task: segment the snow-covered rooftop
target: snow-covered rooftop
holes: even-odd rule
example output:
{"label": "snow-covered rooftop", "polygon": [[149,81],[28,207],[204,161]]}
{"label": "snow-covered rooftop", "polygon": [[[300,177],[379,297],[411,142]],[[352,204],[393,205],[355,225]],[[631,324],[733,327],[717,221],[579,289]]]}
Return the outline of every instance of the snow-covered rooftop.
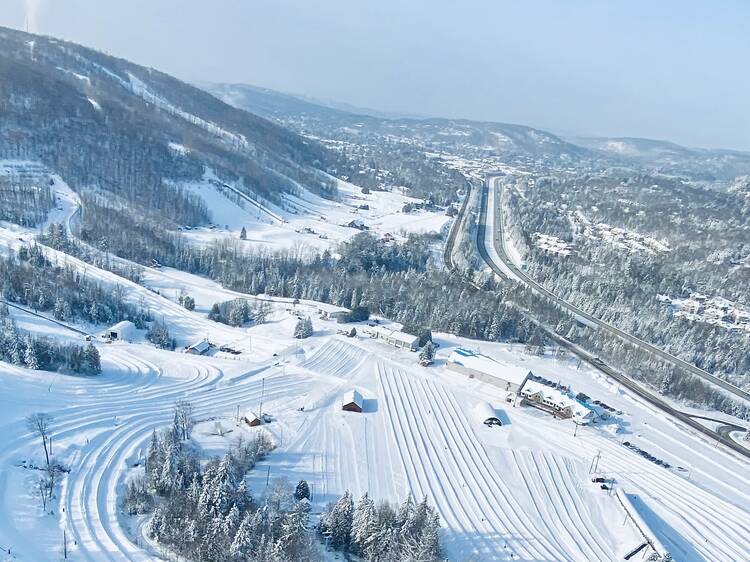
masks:
{"label": "snow-covered rooftop", "polygon": [[334,313],[346,313],[351,312],[347,308],[320,302],[322,303],[317,303],[317,309],[321,312],[325,312],[329,314]]}
{"label": "snow-covered rooftop", "polygon": [[419,338],[418,337],[401,331],[396,329],[388,328],[381,326],[372,327],[372,332],[380,337],[388,337],[401,342],[407,345],[412,346],[419,342]]}
{"label": "snow-covered rooftop", "polygon": [[527,380],[520,393],[525,396],[529,396],[541,393],[543,397],[552,402],[560,409],[571,408],[574,418],[582,420],[586,418],[590,418],[595,414],[594,410],[581,402],[566,392],[551,387],[536,381],[531,380]]}
{"label": "snow-covered rooftop", "polygon": [[131,321],[123,320],[113,325],[110,329],[110,331],[125,331],[135,329],[134,325]]}
{"label": "snow-covered rooftop", "polygon": [[485,373],[492,376],[500,377],[505,381],[520,385],[526,380],[530,371],[526,368],[502,363],[490,357],[466,348],[457,348],[451,354],[449,358],[449,362],[461,365],[467,368]]}
{"label": "snow-covered rooftop", "polygon": [[477,420],[483,423],[489,419],[495,419],[499,420],[498,414],[495,408],[488,402],[484,401],[480,401],[474,408],[474,412]]}
{"label": "snow-covered rooftop", "polygon": [[342,405],[355,404],[361,409],[363,408],[363,398],[361,394],[356,389],[352,389],[345,393],[342,398]]}
{"label": "snow-covered rooftop", "polygon": [[189,346],[188,349],[196,351],[200,353],[203,353],[209,349],[210,345],[208,341],[204,339],[200,341]]}

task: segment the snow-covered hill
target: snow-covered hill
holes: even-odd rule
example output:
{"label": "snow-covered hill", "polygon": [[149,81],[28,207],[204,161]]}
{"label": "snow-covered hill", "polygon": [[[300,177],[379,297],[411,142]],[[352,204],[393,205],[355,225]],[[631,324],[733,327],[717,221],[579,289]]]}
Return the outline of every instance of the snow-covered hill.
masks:
{"label": "snow-covered hill", "polygon": [[[219,354],[207,357],[158,350],[146,342],[99,344],[104,373],[96,378],[79,378],[0,364],[0,493],[5,507],[0,512],[0,546],[11,549],[13,560],[48,560],[60,555],[62,528],[69,538],[69,555],[75,560],[148,560],[159,556],[141,537],[138,522],[123,515],[118,507],[125,481],[142,459],[152,430],[169,424],[172,404],[179,398],[192,401],[199,419],[217,418],[230,429],[237,412],[255,409],[263,394],[263,409],[277,420],[265,426],[280,446],[248,478],[254,494],[264,494],[266,475],[308,480],[313,490],[315,511],[345,490],[396,501],[407,493],[428,498],[441,514],[448,557],[456,561],[472,556],[482,560],[616,560],[643,540],[614,497],[590,481],[595,476],[610,478],[632,498],[653,532],[679,560],[740,560],[748,550],[750,497],[744,490],[745,462],[678,426],[594,372],[558,358],[527,356],[521,346],[477,342],[435,333],[440,346],[434,367],[418,367],[415,354],[366,337],[362,323],[354,339],[337,335],[338,324],[317,318],[317,304],[270,298],[272,313],[265,324],[237,329],[210,321],[205,317],[213,302],[249,296],[226,290],[202,278],[170,269],[148,270],[141,287],[71,259],[74,265],[104,283],[119,283],[129,301],[145,301],[162,316],[182,344],[207,337],[218,345],[232,345],[241,355]],[[456,346],[479,347],[504,363],[521,365],[546,379],[559,380],[616,408],[620,434],[613,434],[608,424],[579,428],[531,408],[506,404],[502,390],[445,369],[446,359]],[[72,470],[63,479],[50,515],[42,513],[34,493],[35,469],[44,459],[39,442],[25,427],[24,416],[41,410],[53,415],[54,456]],[[34,314],[12,310],[21,326],[59,338],[80,339],[80,335]],[[487,428],[472,414],[475,404],[488,400],[504,411],[505,426]],[[352,387],[360,391],[367,404],[362,414],[341,411],[341,395]],[[291,336],[299,313],[313,316],[314,337],[299,341]],[[626,440],[670,463],[671,468],[660,467],[622,444]],[[232,433],[224,437],[195,437],[212,451],[231,445]],[[195,311],[188,311],[173,301],[183,291],[196,298]],[[3,236],[3,244],[18,244],[18,231]]]}

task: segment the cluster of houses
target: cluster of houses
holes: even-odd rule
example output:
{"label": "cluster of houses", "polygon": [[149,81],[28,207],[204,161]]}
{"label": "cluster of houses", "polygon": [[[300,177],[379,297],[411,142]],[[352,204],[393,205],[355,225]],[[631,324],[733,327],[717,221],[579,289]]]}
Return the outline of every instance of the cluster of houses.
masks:
{"label": "cluster of houses", "polygon": [[537,232],[534,236],[535,238],[535,245],[547,253],[566,257],[572,254],[573,249],[573,245],[555,236],[548,235]]}
{"label": "cluster of houses", "polygon": [[675,316],[681,317],[694,321],[698,321],[717,326],[736,332],[744,331],[750,334],[750,311],[722,297],[712,297],[699,293],[692,293],[686,298],[670,297],[666,295],[658,295],[656,299],[675,310]]}
{"label": "cluster of houses", "polygon": [[654,254],[670,251],[670,247],[666,242],[622,228],[612,226],[602,222],[594,224],[579,210],[569,214],[569,218],[577,234],[581,234],[585,237],[594,240],[600,239],[614,246],[633,252],[643,252]]}
{"label": "cluster of houses", "polygon": [[651,254],[670,251],[670,249],[667,244],[654,238],[621,228],[611,226],[605,223],[598,223],[596,226],[597,233],[602,239],[614,245],[633,252],[646,252]]}
{"label": "cluster of houses", "polygon": [[559,418],[570,419],[578,424],[587,424],[609,415],[605,409],[586,403],[578,399],[567,389],[553,387],[532,379],[532,372],[525,368],[513,365],[508,365],[473,350],[458,347],[451,354],[446,365],[447,369],[497,387],[507,392],[506,401],[515,404],[520,400],[524,404],[546,411]]}

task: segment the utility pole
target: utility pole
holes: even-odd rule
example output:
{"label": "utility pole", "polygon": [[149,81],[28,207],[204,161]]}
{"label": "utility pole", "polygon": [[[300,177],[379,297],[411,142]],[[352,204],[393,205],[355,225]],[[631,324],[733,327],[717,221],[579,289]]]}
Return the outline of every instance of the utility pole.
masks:
{"label": "utility pole", "polygon": [[264,394],[264,388],[265,378],[263,378],[262,381],[262,388],[260,401],[259,408],[259,412],[258,417],[261,422],[262,422],[262,410]]}
{"label": "utility pole", "polygon": [[67,540],[66,529],[63,529],[63,533],[64,551],[64,559],[68,560],[67,559]]}
{"label": "utility pole", "polygon": [[237,405],[237,409],[236,420],[238,426],[240,422],[240,405]]}
{"label": "utility pole", "polygon": [[598,463],[601,455],[601,451],[597,451],[597,455],[594,456],[590,465],[589,473],[590,475],[593,471],[595,473],[598,466]]}
{"label": "utility pole", "polygon": [[269,484],[270,474],[270,463],[267,468],[267,473],[266,486],[270,485]]}
{"label": "utility pole", "polygon": [[575,421],[574,424],[574,432],[573,436],[576,437],[577,433],[578,425]]}

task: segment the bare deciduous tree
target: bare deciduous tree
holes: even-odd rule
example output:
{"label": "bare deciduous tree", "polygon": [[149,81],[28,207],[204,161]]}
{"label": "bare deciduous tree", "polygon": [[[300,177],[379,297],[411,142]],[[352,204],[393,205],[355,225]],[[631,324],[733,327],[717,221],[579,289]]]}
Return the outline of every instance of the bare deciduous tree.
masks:
{"label": "bare deciduous tree", "polygon": [[34,413],[26,417],[26,423],[29,430],[39,435],[42,440],[47,465],[48,469],[50,465],[50,459],[48,445],[50,426],[53,420],[51,415],[44,413]]}

